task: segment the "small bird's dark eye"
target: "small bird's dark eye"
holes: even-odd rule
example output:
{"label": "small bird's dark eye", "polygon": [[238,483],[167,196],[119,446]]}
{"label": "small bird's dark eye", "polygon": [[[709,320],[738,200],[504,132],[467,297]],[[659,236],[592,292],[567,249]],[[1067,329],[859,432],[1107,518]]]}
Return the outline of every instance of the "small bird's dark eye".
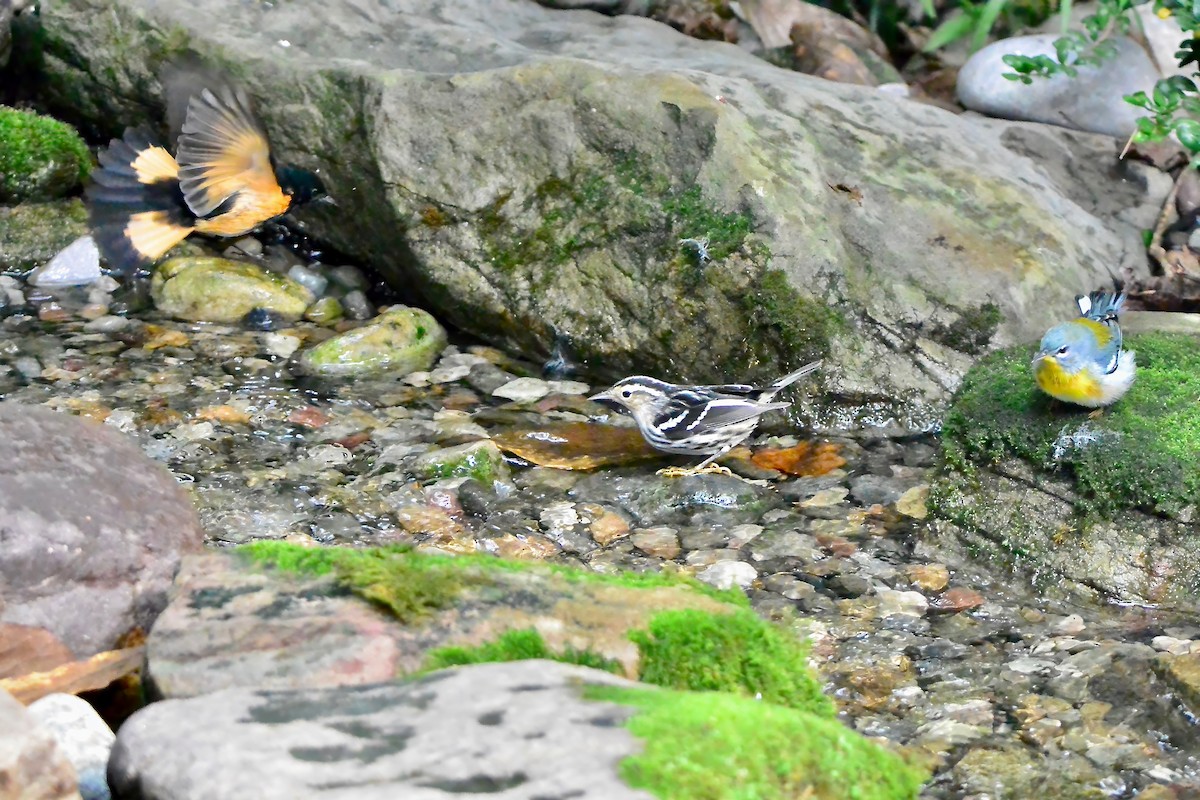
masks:
{"label": "small bird's dark eye", "polygon": [[1063,346],[1058,349],[1057,353],[1060,355],[1064,355],[1068,352],[1069,348],[1068,346]]}
{"label": "small bird's dark eye", "polygon": [[632,394],[633,393],[629,390],[627,389],[622,391],[621,396],[626,399],[627,399],[631,398]]}

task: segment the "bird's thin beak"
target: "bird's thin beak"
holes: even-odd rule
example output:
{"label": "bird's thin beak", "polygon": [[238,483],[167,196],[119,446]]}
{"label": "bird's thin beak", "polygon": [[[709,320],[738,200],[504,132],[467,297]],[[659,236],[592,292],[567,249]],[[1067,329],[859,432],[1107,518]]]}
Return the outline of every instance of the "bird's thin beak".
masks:
{"label": "bird's thin beak", "polygon": [[594,402],[599,402],[607,400],[612,400],[611,396],[609,395],[607,391],[604,391],[591,396],[587,399]]}
{"label": "bird's thin beak", "polygon": [[335,207],[339,207],[337,201],[330,195],[323,195],[320,197],[315,199],[313,203]]}

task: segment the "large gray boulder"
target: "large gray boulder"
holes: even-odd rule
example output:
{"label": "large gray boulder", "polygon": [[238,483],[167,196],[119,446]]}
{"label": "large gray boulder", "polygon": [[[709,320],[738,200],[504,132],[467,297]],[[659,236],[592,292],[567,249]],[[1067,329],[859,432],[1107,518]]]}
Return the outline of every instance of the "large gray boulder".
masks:
{"label": "large gray boulder", "polygon": [[[45,95],[61,114],[96,134],[115,135],[123,125],[162,118],[159,67],[186,48],[234,66],[256,96],[281,158],[321,169],[340,207],[307,215],[313,231],[376,268],[398,287],[423,294],[430,311],[474,335],[529,356],[545,356],[560,336],[594,382],[638,371],[687,380],[767,379],[820,355],[828,357],[821,401],[805,408],[815,422],[930,425],[976,353],[1038,336],[1080,291],[1105,285],[1120,268],[1146,269],[1141,237],[1165,188],[1116,163],[1113,140],[1046,127],[956,116],[940,109],[779,69],[731,45],[693,40],[649,19],[547,9],[529,0],[243,2],[239,0],[45,0]],[[679,241],[707,238],[709,262]]]}
{"label": "large gray boulder", "polygon": [[133,441],[98,423],[35,406],[0,402],[0,621],[51,630],[79,659],[116,647],[131,631],[146,631],[167,602],[167,594],[182,555],[202,548],[203,532],[186,493],[165,468],[149,459]]}
{"label": "large gray boulder", "polygon": [[639,751],[642,744],[621,724],[632,714],[630,708],[584,700],[580,693],[585,684],[637,686],[605,672],[547,661],[525,661],[474,666],[439,672],[415,682],[290,691],[229,689],[190,699],[161,701],[139,711],[121,727],[108,769],[114,796],[147,800],[254,797],[263,800],[292,800],[296,798],[436,798],[499,793],[514,800],[555,797],[649,800],[650,794],[627,787],[618,776],[618,761]]}

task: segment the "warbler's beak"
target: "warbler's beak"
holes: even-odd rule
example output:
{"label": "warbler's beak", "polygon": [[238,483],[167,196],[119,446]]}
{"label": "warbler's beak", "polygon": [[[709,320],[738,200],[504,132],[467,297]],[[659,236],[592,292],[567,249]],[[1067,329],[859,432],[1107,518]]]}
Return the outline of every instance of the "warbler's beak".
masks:
{"label": "warbler's beak", "polygon": [[622,407],[608,391],[604,391],[591,396],[587,399],[615,410],[621,410]]}
{"label": "warbler's beak", "polygon": [[312,203],[316,204],[325,205],[334,207],[338,207],[338,204],[333,196],[326,194],[314,199]]}

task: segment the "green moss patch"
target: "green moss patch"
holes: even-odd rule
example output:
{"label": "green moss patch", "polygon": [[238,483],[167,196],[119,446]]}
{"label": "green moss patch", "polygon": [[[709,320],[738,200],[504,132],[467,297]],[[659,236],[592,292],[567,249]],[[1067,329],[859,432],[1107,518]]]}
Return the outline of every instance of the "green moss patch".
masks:
{"label": "green moss patch", "polygon": [[777,626],[762,619],[749,610],[720,615],[694,610],[664,611],[652,618],[648,630],[631,632],[630,639],[638,646],[641,656],[640,680],[650,684],[679,689],[720,691],[759,697],[764,701],[809,712],[822,717],[832,717],[836,710],[832,701],[825,696],[807,663],[808,646]]}
{"label": "green moss patch", "polygon": [[90,153],[78,133],[66,124],[39,114],[0,106],[0,201],[43,201],[61,197],[75,190],[88,175],[92,164]]}
{"label": "green moss patch", "polygon": [[413,622],[436,610],[450,606],[469,579],[446,558],[424,555],[400,548],[383,548],[363,549],[302,547],[285,543],[264,541],[244,545],[238,551],[259,562],[286,572],[312,576],[332,575],[339,584],[367,600],[391,612],[402,622]]}
{"label": "green moss patch", "polygon": [[751,325],[758,330],[761,341],[782,352],[793,354],[797,365],[829,355],[831,339],[843,329],[843,320],[829,306],[804,297],[792,285],[783,271],[775,269],[767,269],[755,281],[751,290],[743,296],[743,306]]}
{"label": "green moss patch", "polygon": [[544,659],[579,665],[616,673],[621,671],[619,662],[588,650],[580,650],[568,647],[561,652],[552,651],[538,632],[533,629],[507,631],[496,640],[477,647],[444,647],[429,651],[424,672],[455,666],[484,663],[515,661],[533,659]]}
{"label": "green moss patch", "polygon": [[1086,506],[1080,511],[1109,519],[1123,509],[1135,508],[1176,519],[1186,507],[1200,504],[1200,410],[1200,342],[1194,337],[1178,334],[1145,334],[1128,337],[1126,346],[1137,353],[1138,375],[1130,392],[1096,419],[1089,419],[1088,410],[1051,399],[1037,388],[1030,369],[1031,346],[1011,348],[987,357],[968,373],[947,415],[942,448],[948,468],[969,475],[974,464],[991,464],[1010,457],[1024,460],[1040,470],[1072,478]]}
{"label": "green moss patch", "polygon": [[626,723],[631,733],[645,741],[644,752],[623,761],[620,768],[624,781],[666,800],[905,800],[915,797],[927,776],[898,755],[834,721],[798,710],[725,693],[593,687],[586,689],[586,698],[636,707],[639,711]]}
{"label": "green moss patch", "polygon": [[582,582],[629,588],[659,588],[683,586],[724,603],[747,608],[748,600],[740,591],[715,589],[686,575],[671,573],[599,573],[578,568],[541,562],[504,559],[482,554],[454,556],[420,553],[408,547],[398,546],[362,549],[311,547],[276,541],[258,541],[239,547],[238,552],[260,563],[287,572],[311,576],[333,575],[338,581],[362,596],[394,611],[403,622],[421,616],[425,611],[450,605],[464,586],[490,584],[489,572],[536,572],[573,582]]}

